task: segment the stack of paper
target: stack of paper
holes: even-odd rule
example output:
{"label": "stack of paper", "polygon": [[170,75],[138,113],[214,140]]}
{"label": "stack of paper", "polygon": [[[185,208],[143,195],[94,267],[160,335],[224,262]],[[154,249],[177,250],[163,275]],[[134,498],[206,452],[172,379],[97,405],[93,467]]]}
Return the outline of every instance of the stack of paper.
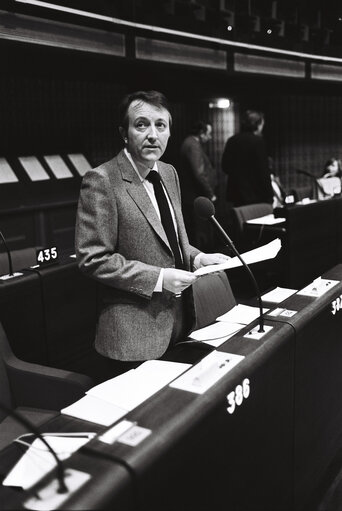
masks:
{"label": "stack of paper", "polygon": [[[246,325],[258,318],[260,314],[260,311],[258,307],[254,307],[241,304],[238,304],[228,312],[218,317],[217,320],[232,323],[238,323],[244,325]],[[270,309],[263,308],[263,313],[267,312]]]}
{"label": "stack of paper", "polygon": [[287,288],[277,287],[276,288],[269,292],[263,295],[262,296],[262,300],[274,303],[279,303],[283,301],[289,297],[297,292],[297,290]]}
{"label": "stack of paper", "polygon": [[217,347],[223,343],[231,337],[241,329],[243,325],[235,323],[231,323],[220,321],[210,325],[192,332],[189,336],[190,338],[195,340],[204,342],[213,346]]}
{"label": "stack of paper", "polygon": [[[278,238],[265,245],[252,250],[245,253],[241,254],[242,259],[246,264],[250,264],[274,258],[278,253],[281,247],[281,242],[279,238]],[[205,266],[198,269],[194,272],[195,275],[200,276],[237,267],[242,265],[240,260],[237,256],[231,258],[223,263]]]}
{"label": "stack of paper", "polygon": [[61,410],[61,413],[65,414],[107,426],[113,423],[161,389],[181,374],[191,366],[190,364],[157,360],[152,360],[143,363],[138,367],[100,384],[88,390],[85,396],[73,404]]}

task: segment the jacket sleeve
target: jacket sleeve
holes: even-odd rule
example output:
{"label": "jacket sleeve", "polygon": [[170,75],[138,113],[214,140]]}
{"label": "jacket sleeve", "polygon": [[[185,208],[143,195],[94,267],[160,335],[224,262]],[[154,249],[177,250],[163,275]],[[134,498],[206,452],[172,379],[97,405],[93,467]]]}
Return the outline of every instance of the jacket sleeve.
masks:
{"label": "jacket sleeve", "polygon": [[76,255],[80,269],[86,274],[101,283],[123,291],[135,293],[145,298],[151,298],[160,272],[160,268],[140,261],[127,259],[119,252],[118,247],[119,220],[116,199],[107,175],[95,169],[87,172],[84,177],[82,183],[77,213],[75,237],[75,247]]}

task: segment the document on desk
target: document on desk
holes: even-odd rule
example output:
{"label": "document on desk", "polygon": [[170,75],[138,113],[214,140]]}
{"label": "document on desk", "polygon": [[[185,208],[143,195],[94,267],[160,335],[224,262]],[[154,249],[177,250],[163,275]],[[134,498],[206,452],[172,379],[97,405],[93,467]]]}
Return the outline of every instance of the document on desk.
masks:
{"label": "document on desk", "polygon": [[67,407],[61,410],[62,414],[74,417],[106,426],[109,426],[128,413],[128,410],[119,407],[109,402],[91,395],[86,395]]}
{"label": "document on desk", "polygon": [[215,350],[190,369],[185,373],[171,383],[170,382],[170,387],[193,392],[198,394],[202,394],[206,391],[234,367],[244,359],[244,356],[228,353],[220,352]]}
{"label": "document on desk", "polygon": [[[253,321],[259,317],[260,313],[259,307],[255,307],[242,304],[237,304],[239,305],[234,306],[231,310],[222,315],[217,318],[216,317],[217,321],[222,321],[232,323],[239,323],[243,325],[246,325]],[[263,308],[263,313],[265,313],[270,309],[266,308]]]}
{"label": "document on desk", "polygon": [[155,360],[150,360],[142,364],[136,368],[114,378],[106,381],[94,387],[87,391],[87,395],[95,397],[111,403],[120,408],[130,411],[168,384],[189,368],[192,364]]}
{"label": "document on desk", "polygon": [[246,223],[251,224],[252,224],[273,225],[285,222],[285,218],[283,218],[279,217],[275,218],[273,213],[260,217],[247,220]]}
{"label": "document on desk", "polygon": [[221,344],[227,340],[241,329],[243,325],[235,323],[231,323],[220,321],[194,331],[189,335],[189,338],[199,341],[201,341],[211,345],[217,347]]}
{"label": "document on desk", "polygon": [[[242,259],[244,260],[246,264],[251,264],[257,262],[274,258],[278,253],[281,247],[281,242],[279,238],[278,238],[267,244],[247,252],[241,254]],[[195,275],[202,276],[208,274],[241,266],[242,264],[238,257],[236,256],[231,258],[224,263],[205,266],[198,269],[194,272]]]}
{"label": "document on desk", "polygon": [[[40,439],[36,439],[6,477],[2,484],[6,486],[12,486],[21,487],[25,489],[29,488],[37,482],[46,474],[56,466],[56,461],[45,445]],[[87,436],[80,433],[80,437],[72,436],[69,437],[49,435],[45,437],[47,441],[56,453],[60,460],[64,460],[71,456],[72,453],[76,451],[96,435],[92,432]]]}
{"label": "document on desk", "polygon": [[279,303],[283,301],[294,294],[297,293],[297,290],[287,288],[277,287],[276,288],[262,295],[262,299],[269,302],[274,303]]}

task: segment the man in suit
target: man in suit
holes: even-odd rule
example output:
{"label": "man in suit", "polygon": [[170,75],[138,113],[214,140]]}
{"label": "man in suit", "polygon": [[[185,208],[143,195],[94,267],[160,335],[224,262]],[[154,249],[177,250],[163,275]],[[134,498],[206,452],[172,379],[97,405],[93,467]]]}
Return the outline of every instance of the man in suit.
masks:
{"label": "man in suit", "polygon": [[[204,254],[189,244],[182,216],[180,190],[177,173],[171,165],[159,161],[166,148],[170,134],[171,117],[166,99],[161,93],[154,91],[140,91],[125,96],[120,108],[120,132],[126,146],[115,158],[93,170],[87,172],[83,179],[80,195],[76,227],[76,253],[81,271],[100,282],[100,307],[95,344],[96,350],[110,362],[110,371],[113,376],[130,368],[132,363],[161,357],[170,346],[184,338],[187,334],[191,293],[188,288],[197,279],[191,270],[204,265],[220,263],[228,258],[222,254]],[[158,184],[152,178],[157,172]]]}
{"label": "man in suit", "polygon": [[[182,196],[182,205],[187,233],[191,243],[197,243],[199,238],[198,233],[199,225],[201,225],[195,215],[193,205],[196,197],[201,196],[207,197],[214,202],[216,201],[215,188],[216,185],[215,172],[207,155],[204,148],[205,144],[211,139],[212,129],[211,125],[203,121],[199,121],[193,125],[189,136],[184,139],[180,149],[180,163],[178,171],[180,181]],[[204,223],[205,230],[208,230],[207,223]]]}
{"label": "man in suit", "polygon": [[231,203],[234,207],[244,205],[264,202],[272,204],[273,200],[273,196],[267,152],[262,133],[264,125],[264,116],[262,112],[251,110],[247,110],[242,117],[241,132],[236,134],[228,139],[226,143],[222,158],[222,170],[228,175],[227,184],[227,201]]}

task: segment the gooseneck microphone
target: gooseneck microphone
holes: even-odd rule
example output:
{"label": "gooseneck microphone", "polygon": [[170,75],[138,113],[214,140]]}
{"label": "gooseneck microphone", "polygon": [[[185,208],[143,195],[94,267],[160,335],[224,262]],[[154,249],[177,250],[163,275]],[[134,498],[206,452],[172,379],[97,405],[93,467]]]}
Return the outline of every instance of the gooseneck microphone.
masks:
{"label": "gooseneck microphone", "polygon": [[11,253],[6,242],[5,238],[0,230],[0,236],[4,244],[8,259],[9,271],[9,275],[13,276],[13,267]]}
{"label": "gooseneck microphone", "polygon": [[315,183],[316,188],[320,190],[324,197],[325,196],[327,195],[322,186],[318,181],[316,176],[313,174],[307,171],[300,169],[296,169],[296,173],[304,175],[311,178]]}
{"label": "gooseneck microphone", "polygon": [[9,415],[16,419],[20,423],[23,425],[38,438],[44,443],[54,458],[56,462],[57,466],[56,471],[57,469],[58,490],[56,491],[59,493],[65,493],[69,491],[65,483],[65,476],[64,467],[62,461],[58,457],[54,450],[45,439],[38,429],[33,424],[20,414],[14,410],[5,405],[4,403],[0,402],[0,409],[4,411]]}
{"label": "gooseneck microphone", "polygon": [[264,328],[263,307],[260,290],[256,280],[250,268],[245,262],[235,247],[233,242],[230,238],[226,232],[219,223],[215,217],[215,208],[212,202],[206,197],[199,196],[195,199],[194,204],[194,208],[195,212],[199,217],[203,219],[210,220],[215,226],[219,231],[223,237],[226,241],[228,246],[231,248],[243,265],[247,270],[252,280],[257,295],[260,312],[259,317],[259,328],[258,332],[265,332]]}

